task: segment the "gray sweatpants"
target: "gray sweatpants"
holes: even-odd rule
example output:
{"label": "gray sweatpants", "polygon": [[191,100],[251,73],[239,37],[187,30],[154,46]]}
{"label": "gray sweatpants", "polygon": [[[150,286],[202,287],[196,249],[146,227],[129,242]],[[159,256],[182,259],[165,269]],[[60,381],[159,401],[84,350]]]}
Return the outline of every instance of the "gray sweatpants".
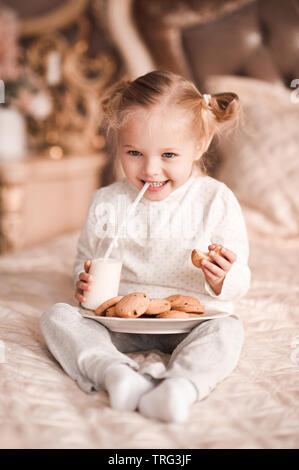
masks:
{"label": "gray sweatpants", "polygon": [[[154,379],[161,380],[168,377],[184,377],[190,380],[195,386],[198,392],[198,399],[204,398],[222,380],[232,372],[238,362],[244,339],[244,333],[242,322],[233,315],[217,319],[207,320],[199,324],[188,333],[155,335],[151,334],[135,334],[112,332],[96,321],[82,317],[79,307],[75,307],[65,303],[56,303],[41,315],[40,326],[48,347],[51,352],[68,375],[76,381],[82,390],[88,392],[105,388],[103,380],[105,369],[112,364],[127,364],[140,373],[149,375]],[[161,361],[141,366],[125,353],[150,350],[157,349],[171,356],[166,368]]]}

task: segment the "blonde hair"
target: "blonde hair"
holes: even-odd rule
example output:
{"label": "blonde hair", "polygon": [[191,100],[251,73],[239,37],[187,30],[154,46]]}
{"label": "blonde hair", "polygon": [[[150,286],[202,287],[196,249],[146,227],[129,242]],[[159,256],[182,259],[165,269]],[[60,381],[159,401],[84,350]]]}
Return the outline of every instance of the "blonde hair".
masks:
{"label": "blonde hair", "polygon": [[[206,151],[215,134],[219,135],[232,129],[238,121],[241,114],[241,110],[239,98],[235,93],[229,92],[211,94],[208,103],[194,84],[181,76],[169,71],[154,70],[132,81],[123,79],[107,90],[101,101],[104,115],[103,126],[106,132],[108,142],[112,147],[114,153],[116,153],[117,143],[117,132],[136,110],[136,107],[150,108],[151,106],[165,104],[177,105],[190,112],[195,133],[200,140],[204,139]],[[201,171],[207,174],[207,167],[203,158],[199,159],[199,166]]]}

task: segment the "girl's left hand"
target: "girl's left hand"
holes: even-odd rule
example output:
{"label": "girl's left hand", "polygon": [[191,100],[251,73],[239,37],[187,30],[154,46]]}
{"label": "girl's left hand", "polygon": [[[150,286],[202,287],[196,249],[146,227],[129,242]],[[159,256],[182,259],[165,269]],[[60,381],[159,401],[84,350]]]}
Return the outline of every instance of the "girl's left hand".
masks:
{"label": "girl's left hand", "polygon": [[202,269],[205,276],[206,280],[216,295],[219,295],[221,292],[224,280],[228,271],[231,269],[232,265],[237,259],[237,255],[229,249],[222,247],[221,252],[220,250],[221,255],[212,250],[216,249],[217,244],[213,244],[208,246],[209,254],[217,264],[208,261],[203,259],[201,262]]}

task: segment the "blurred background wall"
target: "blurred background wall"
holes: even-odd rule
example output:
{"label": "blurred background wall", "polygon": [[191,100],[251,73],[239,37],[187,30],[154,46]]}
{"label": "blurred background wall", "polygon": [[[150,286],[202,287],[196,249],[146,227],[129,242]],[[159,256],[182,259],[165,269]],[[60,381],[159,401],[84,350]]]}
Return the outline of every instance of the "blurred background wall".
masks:
{"label": "blurred background wall", "polygon": [[[202,92],[213,91],[209,76],[226,76],[250,78],[289,91],[299,76],[299,0],[26,0],[1,0],[0,8],[0,252],[18,249],[38,243],[64,232],[79,229],[84,221],[91,194],[97,188],[123,176],[121,168],[114,165],[101,128],[102,115],[99,101],[103,91],[121,77],[134,78],[155,68],[172,70],[194,80]],[[219,162],[218,149],[213,142],[210,149],[211,175]]]}

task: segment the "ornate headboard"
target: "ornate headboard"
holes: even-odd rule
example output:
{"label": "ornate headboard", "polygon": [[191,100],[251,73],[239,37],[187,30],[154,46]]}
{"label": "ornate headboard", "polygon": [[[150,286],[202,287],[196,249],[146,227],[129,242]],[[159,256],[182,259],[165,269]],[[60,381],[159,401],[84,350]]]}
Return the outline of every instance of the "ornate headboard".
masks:
{"label": "ornate headboard", "polygon": [[210,74],[234,74],[248,76],[288,85],[293,78],[299,77],[299,0],[134,0],[108,0],[107,5],[110,31],[125,61],[129,75],[133,78],[154,68],[166,68],[192,78],[200,87],[204,86],[205,77]]}

